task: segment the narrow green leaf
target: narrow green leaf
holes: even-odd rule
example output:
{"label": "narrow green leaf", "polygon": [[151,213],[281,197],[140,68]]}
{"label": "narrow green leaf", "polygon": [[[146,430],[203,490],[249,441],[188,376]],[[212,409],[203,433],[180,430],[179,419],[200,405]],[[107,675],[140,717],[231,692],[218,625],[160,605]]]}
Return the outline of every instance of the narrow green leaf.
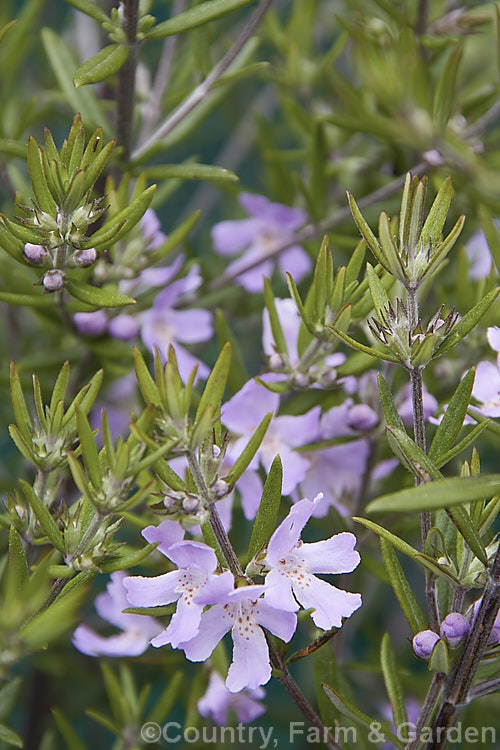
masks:
{"label": "narrow green leaf", "polygon": [[67,0],[67,2],[77,9],[89,16],[101,24],[111,21],[110,20],[106,13],[91,0]]}
{"label": "narrow green leaf", "polygon": [[447,452],[437,457],[434,462],[438,469],[446,464],[468,447],[472,443],[474,442],[484,429],[488,427],[490,423],[490,419],[485,419],[485,420],[474,426],[470,431],[463,439]]}
{"label": "narrow green leaf", "polygon": [[86,750],[86,746],[84,744],[78,737],[71,724],[62,712],[56,708],[52,708],[52,713],[58,728],[62,735],[67,746],[68,750]]}
{"label": "narrow green leaf", "polygon": [[0,30],[0,43],[2,42],[5,37],[13,27],[17,24],[17,20],[14,19],[3,26]]}
{"label": "narrow green leaf", "polygon": [[99,456],[94,435],[87,418],[77,406],[76,409],[76,419],[78,435],[85,467],[89,478],[92,484],[96,490],[100,490],[102,486],[102,479],[103,477],[100,465]]}
{"label": "narrow green leaf", "polygon": [[224,478],[227,483],[232,485],[237,482],[249,465],[261,444],[273,415],[270,411],[262,420],[240,455],[236,460],[228,473]]}
{"label": "narrow green leaf", "polygon": [[371,513],[429,511],[441,509],[467,502],[472,502],[500,494],[500,474],[485,475],[477,477],[455,478],[446,478],[438,481],[412,488],[408,488],[379,497],[368,505],[367,511]]}
{"label": "narrow green leaf", "polygon": [[[420,565],[436,575],[443,576],[458,585],[460,583],[457,577],[452,574],[448,569],[438,563],[432,558],[427,555],[423,554],[396,535],[376,523],[364,518],[356,517],[352,519],[375,533],[380,537],[386,540],[397,549],[409,557]],[[440,484],[436,482],[429,485],[421,485],[425,487],[428,486],[432,487]]]}
{"label": "narrow green leaf", "polygon": [[74,482],[86,500],[91,503],[93,499],[91,489],[87,481],[81,465],[73,452],[68,452],[67,458],[69,466]]}
{"label": "narrow green leaf", "polygon": [[140,549],[129,552],[113,560],[101,564],[100,568],[103,573],[110,573],[131,568],[140,563],[158,546],[158,543],[152,543]]}
{"label": "narrow green leaf", "polygon": [[467,336],[469,332],[473,329],[492,306],[500,292],[500,287],[496,287],[481,299],[452,329],[435,352],[436,357],[441,355],[453,348],[463,339]]}
{"label": "narrow green leaf", "polygon": [[352,348],[376,358],[395,363],[400,363],[399,359],[386,351],[382,352],[372,347],[360,343],[338,328],[332,325],[328,325],[326,328],[330,329],[335,335]]}
{"label": "narrow green leaf", "polygon": [[392,393],[385,380],[382,374],[378,372],[377,379],[380,400],[383,410],[387,425],[397,428],[402,431],[406,430],[397,408]]}
{"label": "narrow green leaf", "polygon": [[92,160],[86,168],[81,167],[84,171],[84,176],[81,187],[82,193],[86,193],[89,189],[93,188],[95,183],[106,165],[115,146],[115,141],[113,140],[106,144]]}
{"label": "narrow green leaf", "polygon": [[3,724],[0,724],[0,740],[7,745],[16,747],[23,748],[23,742],[19,735],[12,730],[8,727]]}
{"label": "narrow green leaf", "polygon": [[390,271],[390,267],[379,243],[359,209],[355,200],[351,193],[347,190],[347,195],[352,215],[360,233],[377,261],[388,271]]}
{"label": "narrow green leaf", "polygon": [[379,278],[375,272],[371,264],[367,262],[366,267],[366,271],[370,292],[375,309],[381,322],[385,321],[386,317],[386,309],[390,303],[389,298],[385,289],[382,285]]}
{"label": "narrow green leaf", "polygon": [[286,342],[281,323],[276,308],[274,297],[270,283],[268,279],[264,276],[264,298],[269,317],[269,320],[273,337],[276,347],[276,351],[278,354],[288,356],[288,351]]}
{"label": "narrow green leaf", "polygon": [[36,464],[36,458],[32,449],[32,445],[31,440],[27,440],[17,427],[16,425],[11,424],[8,429],[12,440],[21,454],[29,461]]}
{"label": "narrow green leaf", "polygon": [[94,403],[103,380],[103,370],[99,370],[91,379],[88,384],[79,391],[68,408],[63,420],[63,426],[66,426],[73,417],[75,412],[77,404],[83,413],[88,414]]}
{"label": "narrow green leaf", "polygon": [[171,164],[146,167],[145,171],[148,177],[154,180],[176,179],[187,180],[207,180],[227,182],[238,182],[239,178],[235,173],[227,169],[213,165],[193,163],[185,164]]}
{"label": "narrow green leaf", "polygon": [[461,44],[456,44],[455,48],[451,52],[440,76],[435,92],[433,106],[433,114],[435,119],[439,125],[444,128],[452,115],[455,104],[456,96],[456,84],[458,71],[462,57],[463,49]]}
{"label": "narrow green leaf", "polygon": [[103,81],[110,76],[114,74],[121,68],[128,58],[129,51],[127,45],[115,43],[108,45],[102,49],[95,55],[83,63],[73,75],[73,83],[76,89],[83,85],[97,83]]}
{"label": "narrow green leaf", "polygon": [[150,403],[159,406],[161,405],[161,400],[158,388],[152,377],[141,353],[139,349],[134,348],[134,357],[136,378],[142,395],[146,404]]}
{"label": "narrow green leaf", "polygon": [[346,268],[346,278],[345,280],[346,288],[349,288],[350,284],[357,281],[364,259],[366,251],[366,243],[364,240],[360,240],[350,258]]}
{"label": "narrow green leaf", "polygon": [[471,550],[482,563],[487,565],[488,561],[488,557],[480,535],[472,522],[471,518],[465,509],[460,506],[445,509],[445,510]]}
{"label": "narrow green leaf", "polygon": [[125,306],[131,304],[135,304],[135,300],[128,296],[103,288],[95,287],[84,283],[67,280],[65,286],[68,292],[75,298],[92,306],[112,308]]}
{"label": "narrow green leaf", "polygon": [[57,210],[56,204],[47,184],[44,173],[40,156],[39,148],[35,139],[31,135],[28,141],[27,156],[27,161],[28,171],[33,190],[37,203],[41,210],[55,217]]}
{"label": "narrow green leaf", "polygon": [[456,242],[461,232],[465,222],[465,217],[463,214],[458,220],[450,232],[440,245],[438,245],[435,251],[431,256],[430,261],[425,271],[421,274],[420,279],[422,280],[431,276],[437,269]]}
{"label": "narrow green leaf", "polygon": [[425,481],[436,480],[440,480],[442,475],[433,463],[405,431],[388,425],[386,428],[389,442],[396,455],[404,460],[405,465],[417,477]]}
{"label": "narrow green leaf", "polygon": [[7,579],[4,594],[4,601],[7,608],[14,602],[19,601],[19,598],[22,594],[25,585],[29,577],[29,569],[23,545],[20,536],[14,526],[11,526],[9,532],[8,564],[7,571]]}
{"label": "narrow green leaf", "polygon": [[33,424],[27,407],[16,366],[11,361],[10,370],[10,386],[12,405],[18,429],[26,441],[28,445],[31,445],[32,437]]}
{"label": "narrow green leaf", "polygon": [[429,459],[439,461],[441,456],[447,453],[453,446],[463,426],[464,421],[470,401],[475,377],[475,369],[471,369],[460,382],[450,401],[447,409],[444,413],[443,418],[438,427],[428,453]]}
{"label": "narrow green leaf", "polygon": [[64,402],[67,387],[69,379],[69,374],[70,370],[68,361],[65,361],[61,368],[52,392],[50,403],[50,411],[54,411],[58,402],[60,401]]}
{"label": "narrow green leaf", "polygon": [[258,553],[260,549],[266,545],[275,529],[282,495],[282,481],[283,471],[280,457],[277,455],[274,459],[265,482],[261,499],[253,527],[248,550],[249,561]]}
{"label": "narrow green leaf", "polygon": [[450,669],[450,658],[447,645],[443,640],[439,640],[434,647],[429,660],[429,670],[442,674],[448,674]]}
{"label": "narrow green leaf", "polygon": [[176,491],[187,491],[187,485],[169,465],[165,460],[159,460],[151,465],[151,467],[155,473],[167,486]]}
{"label": "narrow green leaf", "polygon": [[287,282],[290,293],[296,305],[303,322],[305,326],[309,332],[314,334],[314,330],[307,314],[303,303],[294,280],[292,276],[287,272]]}
{"label": "narrow green leaf", "polygon": [[453,195],[453,190],[451,178],[449,177],[445,179],[438,192],[422,229],[421,236],[421,242],[425,248],[431,245],[436,246],[442,233]]}
{"label": "narrow green leaf", "polygon": [[194,424],[196,430],[196,426],[207,406],[211,406],[215,414],[219,408],[226,385],[228,375],[231,361],[231,346],[228,341],[222,349],[209,377],[199,403],[195,417]]}
{"label": "narrow green leaf", "polygon": [[181,33],[205,24],[235,10],[242,8],[251,3],[253,0],[207,0],[205,2],[195,6],[173,17],[168,20],[153,27],[147,36],[153,39],[159,39],[167,36]]}
{"label": "narrow green leaf", "polygon": [[402,727],[408,720],[403,689],[397,670],[396,658],[389,634],[385,633],[382,638],[380,653],[380,660],[385,684],[388,696],[391,704],[394,722],[394,727]]}
{"label": "narrow green leaf", "polygon": [[178,669],[169,679],[165,688],[157,700],[152,710],[147,717],[147,722],[163,723],[169,715],[172,708],[181,693],[180,690],[184,675],[182,670]]}
{"label": "narrow green leaf", "polygon": [[22,640],[26,642],[30,648],[41,648],[54,641],[67,631],[74,627],[78,608],[84,599],[86,592],[84,588],[74,589],[63,597],[58,597],[49,607],[38,614],[21,629],[20,634]]}
{"label": "narrow green leaf", "polygon": [[166,256],[184,240],[198,220],[201,212],[199,211],[195,211],[168,235],[167,238],[160,247],[148,253],[147,259],[148,265],[152,265],[163,259]]}
{"label": "narrow green leaf", "polygon": [[117,233],[113,235],[113,242],[115,242],[130,231],[130,229],[138,223],[151,203],[156,189],[156,185],[152,185],[144,191],[127,206],[116,214],[99,229],[85,242],[80,243],[83,249],[98,246],[104,244],[105,240],[117,225],[121,225]]}
{"label": "narrow green leaf", "polygon": [[397,737],[392,733],[385,722],[379,722],[366,714],[348,702],[327,685],[323,683],[323,689],[331,702],[342,715],[371,730],[374,723],[380,728],[380,734],[377,739],[382,741],[382,734],[388,740],[398,747],[403,748],[405,744]]}
{"label": "narrow green leaf", "polygon": [[383,211],[380,215],[379,220],[379,232],[380,242],[386,261],[390,267],[392,276],[402,280],[407,278],[407,274],[404,267],[392,234],[387,214]]}
{"label": "narrow green leaf", "polygon": [[398,560],[396,553],[392,544],[382,537],[380,537],[380,545],[385,567],[391,583],[394,592],[413,634],[426,629],[427,625],[427,620],[413,593],[413,591]]}
{"label": "narrow green leaf", "polygon": [[63,554],[65,553],[65,546],[64,539],[50,512],[38,497],[31,486],[22,479],[18,479],[25,496],[44,532],[47,536],[54,547]]}
{"label": "narrow green leaf", "polygon": [[19,294],[0,291],[0,301],[10,305],[26,307],[44,308],[53,306],[54,301],[53,296],[40,293],[34,291],[33,294]]}

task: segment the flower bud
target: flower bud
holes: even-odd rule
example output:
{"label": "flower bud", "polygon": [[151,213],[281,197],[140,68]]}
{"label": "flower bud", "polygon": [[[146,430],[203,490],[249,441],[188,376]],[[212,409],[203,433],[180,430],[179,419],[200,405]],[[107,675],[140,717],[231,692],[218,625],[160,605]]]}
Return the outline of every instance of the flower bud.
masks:
{"label": "flower bud", "polygon": [[428,660],[436,644],[440,639],[439,635],[429,629],[416,634],[413,639],[413,648],[416,655],[420,658]]}
{"label": "flower bud", "polygon": [[293,384],[300,388],[306,388],[310,383],[310,379],[308,375],[304,373],[296,373],[293,378]]}
{"label": "flower bud", "polygon": [[34,244],[30,243],[26,243],[24,247],[23,253],[26,259],[30,262],[36,265],[41,265],[48,254],[46,249],[41,245]]}
{"label": "flower bud", "polygon": [[282,358],[279,354],[275,353],[270,356],[269,361],[269,367],[273,370],[282,370],[284,365],[283,359]]}
{"label": "flower bud", "polygon": [[48,271],[43,278],[43,286],[47,292],[53,292],[60,291],[64,286],[65,280],[65,276],[63,272],[57,269],[53,269]]}
{"label": "flower bud", "polygon": [[184,510],[188,513],[192,513],[198,510],[199,504],[199,498],[195,496],[186,496],[182,502],[182,506]]}
{"label": "flower bud", "polygon": [[228,493],[229,487],[228,483],[224,479],[219,479],[213,484],[212,489],[213,493],[217,499],[224,497]]}
{"label": "flower bud", "polygon": [[80,250],[74,253],[74,262],[79,266],[85,268],[91,266],[95,262],[97,258],[97,254],[95,248],[90,248],[88,249]]}
{"label": "flower bud", "polygon": [[452,648],[458,646],[459,644],[468,633],[470,629],[469,623],[466,617],[457,612],[452,612],[446,616],[441,624],[440,631],[441,636]]}
{"label": "flower bud", "polygon": [[350,428],[355,430],[362,431],[370,430],[378,424],[379,418],[375,411],[371,407],[366,404],[357,404],[352,406],[348,413],[347,423]]}
{"label": "flower bud", "polygon": [[217,458],[219,457],[221,453],[221,449],[215,443],[212,447],[212,454],[213,458]]}
{"label": "flower bud", "polygon": [[89,336],[100,336],[106,331],[108,324],[108,319],[104,310],[98,310],[94,312],[85,313],[81,312],[74,315],[74,322],[79,332],[84,335]]}

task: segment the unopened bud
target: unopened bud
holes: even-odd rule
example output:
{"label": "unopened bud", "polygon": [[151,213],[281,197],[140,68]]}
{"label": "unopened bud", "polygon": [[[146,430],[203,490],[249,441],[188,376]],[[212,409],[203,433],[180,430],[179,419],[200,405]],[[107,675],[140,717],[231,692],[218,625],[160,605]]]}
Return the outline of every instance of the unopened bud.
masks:
{"label": "unopened bud", "polygon": [[282,370],[284,365],[283,359],[282,358],[279,354],[275,353],[270,356],[269,361],[269,367],[273,370]]}
{"label": "unopened bud", "polygon": [[217,499],[224,497],[228,493],[229,487],[228,483],[224,479],[219,479],[213,484],[212,489],[213,493]]}
{"label": "unopened bud", "polygon": [[306,388],[310,383],[310,379],[308,375],[304,373],[296,373],[293,378],[293,384],[300,388]]}
{"label": "unopened bud", "polygon": [[221,449],[216,445],[214,444],[212,447],[212,454],[213,458],[217,458],[219,457],[221,453]]}
{"label": "unopened bud", "polygon": [[57,269],[48,270],[43,279],[43,286],[47,292],[53,292],[60,291],[64,286],[65,280],[65,276],[63,272]]}
{"label": "unopened bud", "polygon": [[192,513],[198,510],[199,504],[199,498],[191,496],[186,496],[183,501],[182,504],[183,509],[188,513]]}
{"label": "unopened bud", "polygon": [[352,429],[360,431],[370,430],[378,424],[379,420],[377,413],[366,404],[357,404],[352,406],[348,413],[348,426]]}
{"label": "unopened bud", "polygon": [[46,249],[41,245],[34,244],[30,243],[26,243],[24,247],[23,253],[26,259],[30,262],[36,265],[41,265],[48,254]]}
{"label": "unopened bud", "polygon": [[413,648],[416,655],[420,658],[428,660],[436,644],[440,639],[439,635],[429,629],[416,634],[413,639]]}
{"label": "unopened bud", "polygon": [[452,612],[446,616],[441,624],[440,631],[441,637],[446,640],[450,647],[456,647],[470,631],[470,625],[467,619],[461,614],[457,612]]}
{"label": "unopened bud", "polygon": [[75,252],[73,257],[76,264],[81,267],[85,268],[90,266],[95,262],[97,258],[97,254],[95,248],[90,248]]}

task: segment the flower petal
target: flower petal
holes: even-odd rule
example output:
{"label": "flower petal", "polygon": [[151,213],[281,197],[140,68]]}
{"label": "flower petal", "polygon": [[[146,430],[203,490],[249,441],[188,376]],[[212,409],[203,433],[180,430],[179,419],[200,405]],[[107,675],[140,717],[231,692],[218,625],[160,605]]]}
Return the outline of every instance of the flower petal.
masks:
{"label": "flower petal", "polygon": [[264,602],[271,607],[277,610],[288,612],[295,612],[300,608],[292,593],[292,582],[290,578],[281,575],[278,568],[272,568],[265,578],[265,583]]}
{"label": "flower petal", "polygon": [[167,520],[161,523],[157,526],[152,525],[145,528],[141,533],[142,535],[149,543],[160,542],[157,549],[166,556],[168,550],[172,545],[182,541],[184,537],[185,532],[178,522]]}
{"label": "flower petal", "polygon": [[75,631],[73,637],[73,645],[82,653],[92,656],[110,656],[117,657],[136,656],[141,654],[148,648],[150,637],[145,637],[143,633],[135,631],[127,631],[115,636],[103,637],[84,625],[80,625]]}
{"label": "flower petal", "polygon": [[256,620],[260,625],[268,630],[274,635],[287,642],[290,640],[296,629],[297,625],[297,618],[294,612],[286,612],[268,605],[265,601],[259,600],[256,615]]}
{"label": "flower petal", "polygon": [[178,588],[182,580],[183,574],[181,571],[173,571],[159,576],[151,577],[134,576],[125,578],[123,583],[127,591],[127,598],[129,603],[134,606],[144,607],[164,605],[174,602],[179,598],[180,594]]}
{"label": "flower petal", "polygon": [[215,225],[211,231],[212,240],[215,250],[219,255],[226,256],[234,255],[252,244],[254,240],[261,228],[261,222],[257,219],[252,218],[246,219],[223,221]]}
{"label": "flower petal", "polygon": [[213,572],[217,565],[217,559],[214,550],[204,543],[193,541],[182,541],[170,547],[167,554],[170,560],[180,569],[194,566],[199,568],[208,574]]}
{"label": "flower petal", "polygon": [[180,643],[187,642],[198,634],[202,614],[203,610],[203,606],[197,604],[191,599],[185,599],[181,597],[178,602],[176,611],[172,617],[168,626],[165,630],[153,639],[151,643],[155,647],[171,644],[172,648],[178,648]]}
{"label": "flower petal", "polygon": [[351,533],[343,532],[328,539],[314,543],[306,543],[301,546],[300,552],[308,566],[311,573],[333,573],[333,574],[350,572],[356,568],[360,561],[360,556],[358,552],[353,549],[357,541],[355,536]]}
{"label": "flower petal", "polygon": [[341,627],[343,617],[350,617],[354,611],[360,607],[362,602],[359,594],[352,593],[341,590],[318,578],[310,576],[307,587],[294,585],[293,589],[297,599],[305,609],[313,608],[312,618],[317,627],[326,630],[336,627]]}
{"label": "flower petal", "polygon": [[228,609],[218,604],[202,614],[198,635],[186,642],[180,643],[178,647],[184,650],[187,659],[194,662],[205,661],[211,654],[215,647],[226,633],[232,628],[234,620]]}
{"label": "flower petal", "polygon": [[251,435],[268,412],[277,410],[279,406],[279,395],[271,392],[251,379],[227,402],[222,406],[221,417],[223,424],[235,434]]}
{"label": "flower petal", "polygon": [[287,516],[274,532],[269,542],[267,551],[266,560],[271,567],[278,565],[280,559],[284,557],[299,541],[302,530],[310,518],[314,509],[314,502],[304,498],[293,505]]}
{"label": "flower petal", "polygon": [[278,256],[277,264],[283,274],[290,273],[297,284],[310,272],[312,266],[312,260],[305,250],[299,246],[292,246]]}
{"label": "flower petal", "polygon": [[268,682],[271,675],[268,646],[262,629],[255,624],[250,633],[245,633],[243,629],[233,628],[232,634],[233,642],[233,660],[227,675],[226,686],[230,692],[236,693],[245,688],[255,689],[259,686]]}

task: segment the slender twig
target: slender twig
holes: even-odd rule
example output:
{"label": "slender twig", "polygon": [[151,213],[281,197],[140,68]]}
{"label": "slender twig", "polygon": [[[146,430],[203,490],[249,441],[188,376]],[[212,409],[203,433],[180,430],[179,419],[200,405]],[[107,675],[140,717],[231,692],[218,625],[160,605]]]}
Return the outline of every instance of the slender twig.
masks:
{"label": "slender twig", "polygon": [[427,28],[429,9],[429,4],[428,0],[419,0],[418,4],[417,13],[417,18],[416,23],[415,30],[418,35],[421,35],[425,33]]}
{"label": "slender twig", "polygon": [[138,159],[174,129],[189,113],[204,100],[211,91],[216,83],[227,70],[249,40],[271,6],[272,0],[262,0],[252,17],[230,49],[202,82],[193,91],[175,111],[152,133],[148,139],[133,152],[131,158],[134,161]]}
{"label": "slender twig", "polygon": [[[164,43],[158,66],[147,102],[144,106],[144,113],[141,131],[137,143],[141,143],[148,138],[160,119],[163,98],[169,83],[172,66],[180,40],[180,36],[175,34],[167,37]],[[172,16],[177,16],[185,10],[186,4],[186,0],[175,0],[172,10]]]}
{"label": "slender twig", "polygon": [[434,676],[428,691],[415,728],[414,735],[415,739],[408,745],[407,750],[416,750],[421,741],[420,738],[423,728],[427,726],[427,723],[433,712],[442,687],[445,675],[437,672]]}
{"label": "slender twig", "polygon": [[139,0],[124,0],[123,6],[124,12],[124,18],[123,27],[126,34],[129,51],[128,58],[119,71],[117,103],[117,144],[123,148],[123,160],[128,161],[130,156],[135,88],[135,81],[138,53],[137,30]]}
{"label": "slender twig", "polygon": [[271,666],[278,671],[278,678],[281,683],[297,706],[308,720],[310,724],[319,730],[321,739],[330,750],[341,750],[341,748],[332,735],[329,728],[325,726],[316,712],[309,703],[296,683],[290,674],[283,660],[274,647],[270,637],[266,636],[269,650]]}

